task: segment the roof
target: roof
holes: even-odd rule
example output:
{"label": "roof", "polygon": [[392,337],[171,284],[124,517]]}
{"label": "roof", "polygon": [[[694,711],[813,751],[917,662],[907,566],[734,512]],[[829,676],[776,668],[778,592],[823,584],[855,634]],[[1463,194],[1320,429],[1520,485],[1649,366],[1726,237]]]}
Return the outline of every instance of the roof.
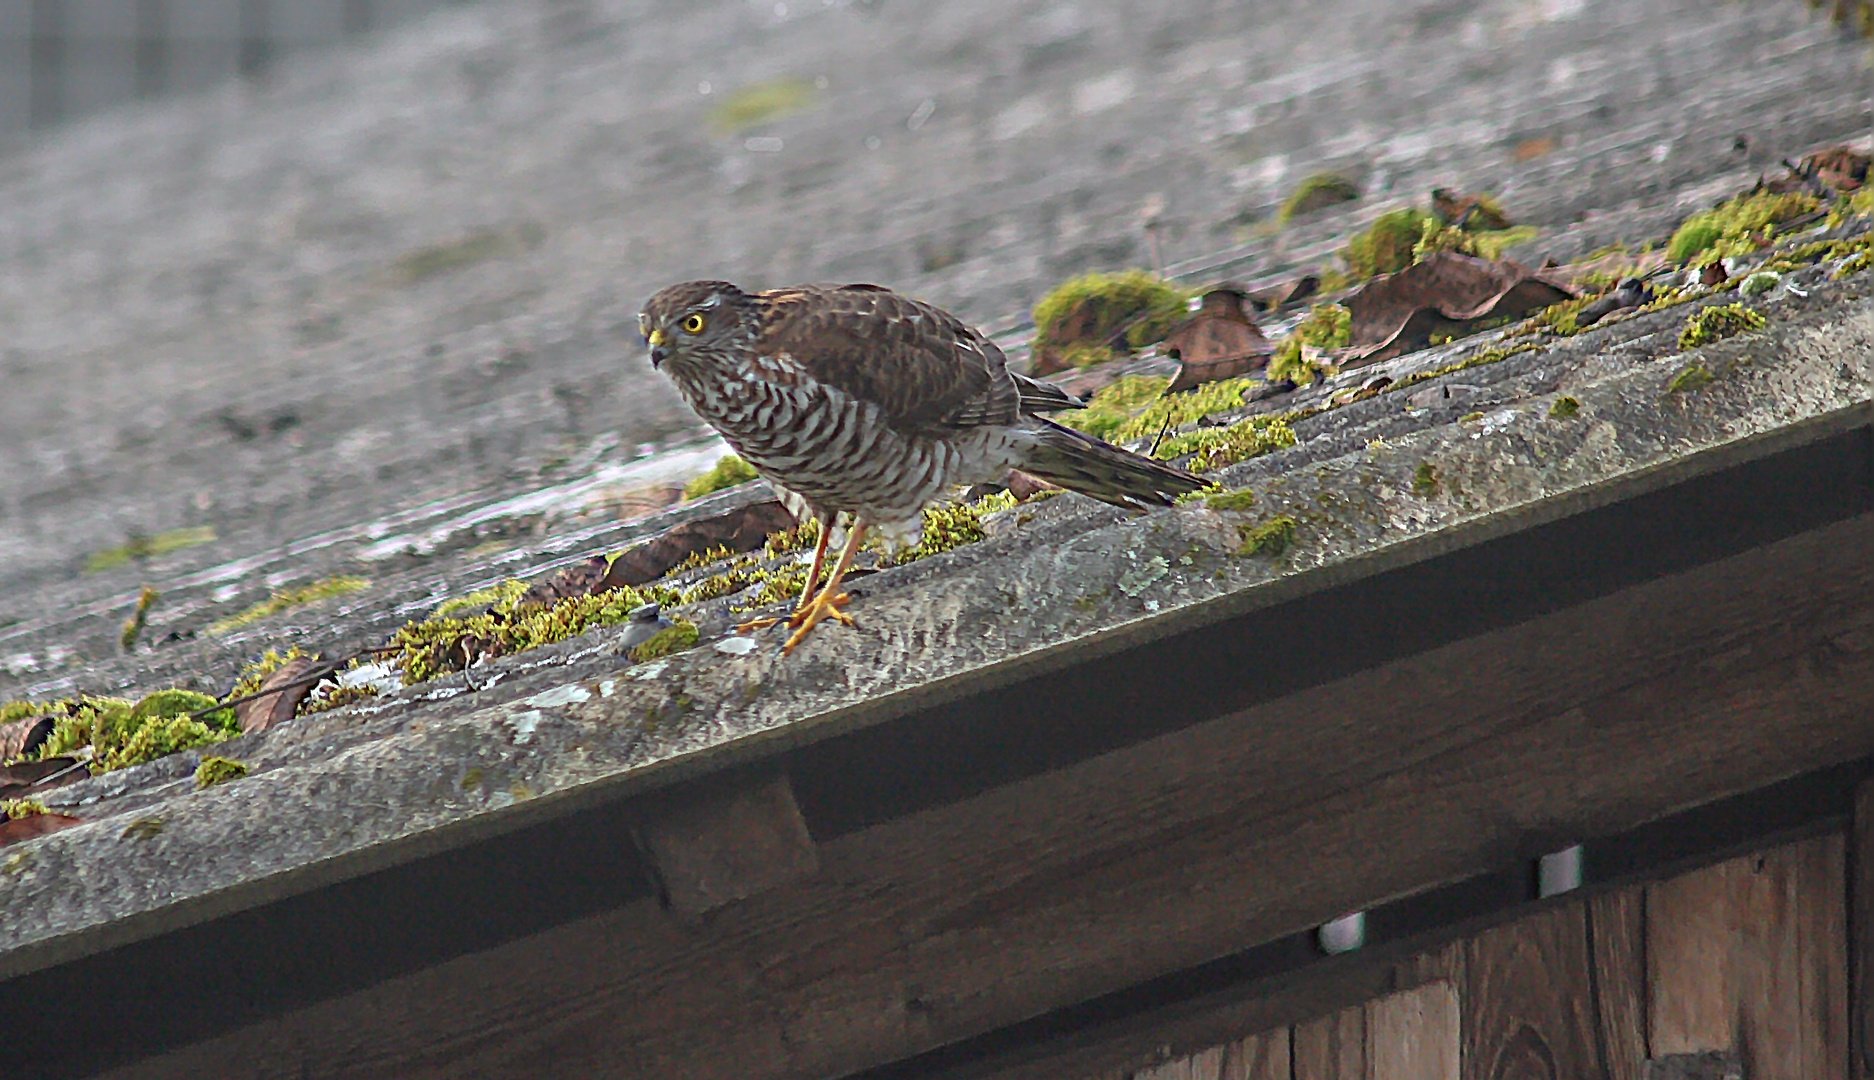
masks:
{"label": "roof", "polygon": [[[235,982],[252,974],[220,950],[318,939],[335,955],[306,980],[268,979],[219,1013],[125,1019],[125,1027],[179,1044],[662,894],[680,912],[645,822],[684,816],[687,799],[717,787],[757,791],[798,829],[771,836],[782,881],[806,871],[810,852],[1230,715],[1749,551],[1851,522],[1870,508],[1869,410],[1874,323],[1863,280],[1825,264],[1791,273],[1756,300],[1769,327],[1687,351],[1678,342],[1689,315],[1732,294],[1612,321],[1574,337],[1506,340],[1487,334],[1408,354],[1244,407],[1244,413],[1290,414],[1299,443],[1219,472],[1238,499],[1134,517],[1070,496],[1023,504],[993,521],[987,540],[859,580],[858,631],[826,627],[790,658],[734,633],[724,604],[697,605],[698,648],[641,664],[623,654],[620,630],[600,631],[215,747],[250,768],[245,779],[196,791],[193,751],[52,790],[44,801],[92,820],[0,853],[0,994],[103,984],[130,962],[226,966]],[[367,566],[374,584],[342,600],[128,657],[26,670],[60,649],[94,653],[115,639],[124,599],[49,589],[44,617],[6,630],[35,689],[146,687],[189,679],[217,694],[247,654],[287,636],[340,649],[369,642],[441,601],[520,572],[532,577],[768,496],[755,484],[627,522],[565,512],[700,469],[719,449],[707,444],[493,503],[453,496],[165,581],[170,626],[195,626],[234,603],[218,592],[269,575],[286,584]],[[1370,880],[1297,901],[1243,933],[1288,932],[1347,904],[1388,897],[1475,868],[1456,857],[1407,883]],[[1577,250],[1626,227],[1645,237],[1683,209],[1671,194],[1560,231],[1551,242]],[[1740,788],[1742,774],[1711,768],[1622,811],[1624,824]],[[1308,749],[1294,761],[1332,771],[1337,717],[1296,715],[1254,735]],[[882,1040],[869,1057],[813,1059],[806,1071],[833,1072],[898,1060],[974,1031],[959,1024]],[[1847,740],[1741,762],[1756,783],[1853,755]],[[1477,826],[1478,849],[1580,822],[1532,813],[1534,820]],[[88,1051],[90,1066],[126,1060],[140,1049],[109,1035]],[[1195,277],[1267,258],[1259,249],[1188,268]],[[1322,242],[1355,219],[1321,225]]]}
{"label": "roof", "polygon": [[[999,692],[1110,664],[1133,665],[1144,704],[1194,689],[1150,686],[1151,649],[1395,571],[1659,490],[1866,428],[1874,373],[1874,315],[1857,280],[1829,281],[1826,265],[1792,275],[1766,303],[1771,328],[1683,353],[1676,342],[1687,308],[1642,315],[1538,349],[1341,406],[1297,423],[1300,446],[1225,469],[1220,481],[1255,493],[1242,511],[1190,505],[1133,519],[1069,497],[1034,504],[1029,521],[973,547],[865,578],[857,632],[821,632],[787,659],[764,644],[734,652],[725,612],[703,615],[701,647],[649,663],[629,664],[603,633],[217,747],[253,769],[245,780],[195,792],[193,753],[56,790],[47,801],[100,819],[8,853],[0,890],[9,917],[0,933],[0,972],[12,977],[75,959],[691,780],[771,761],[863,732],[918,744],[944,710],[979,710]],[[842,774],[837,795],[849,829],[959,794],[944,777],[867,776],[862,769]],[[1046,732],[1072,722],[1044,695],[1031,702],[1038,731],[987,736],[1017,740],[1004,772],[1047,766]],[[1743,529],[1752,521],[1813,506],[1708,507],[1699,528]],[[1275,651],[1239,674],[1261,694],[1283,691],[1294,658]],[[1468,342],[1385,364],[1396,383],[1478,349]],[[1279,555],[1241,554],[1246,535],[1285,517],[1295,524]],[[1697,538],[1668,534],[1607,537],[1623,563],[1648,544],[1692,544]],[[1289,650],[1333,655],[1333,640],[1303,635]],[[1125,742],[1156,730],[1143,724],[1108,736]],[[1340,377],[1349,386],[1371,380],[1374,368]],[[1503,583],[1478,581],[1482,603]]]}

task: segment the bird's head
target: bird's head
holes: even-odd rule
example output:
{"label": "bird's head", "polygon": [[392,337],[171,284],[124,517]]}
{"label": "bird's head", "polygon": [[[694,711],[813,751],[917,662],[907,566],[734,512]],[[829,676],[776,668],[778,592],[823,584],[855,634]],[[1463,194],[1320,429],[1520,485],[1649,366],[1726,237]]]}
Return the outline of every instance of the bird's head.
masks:
{"label": "bird's head", "polygon": [[653,367],[663,368],[668,361],[676,371],[702,364],[727,362],[753,338],[753,299],[731,283],[719,281],[693,281],[667,287],[651,297],[639,315],[639,326],[648,346]]}

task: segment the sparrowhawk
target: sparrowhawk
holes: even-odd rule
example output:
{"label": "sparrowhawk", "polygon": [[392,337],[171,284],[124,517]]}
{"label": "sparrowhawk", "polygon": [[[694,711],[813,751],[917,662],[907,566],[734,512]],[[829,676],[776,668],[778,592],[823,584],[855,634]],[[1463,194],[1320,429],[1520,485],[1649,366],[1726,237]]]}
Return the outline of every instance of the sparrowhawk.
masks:
{"label": "sparrowhawk", "polygon": [[[820,522],[820,539],[786,647],[790,651],[824,618],[850,623],[839,587],[868,529],[878,529],[904,543],[915,537],[923,508],[957,486],[1001,480],[1014,468],[1112,504],[1133,509],[1169,505],[1176,496],[1208,485],[1194,474],[1109,444],[1038,415],[1082,404],[1059,388],[1010,371],[998,346],[950,313],[875,285],[803,286],[750,293],[722,281],[698,281],[669,286],[650,299],[639,318],[653,364],[669,376],[688,404],[764,477],[797,496]],[[816,591],[835,517],[842,511],[853,518],[847,541],[825,587]]]}

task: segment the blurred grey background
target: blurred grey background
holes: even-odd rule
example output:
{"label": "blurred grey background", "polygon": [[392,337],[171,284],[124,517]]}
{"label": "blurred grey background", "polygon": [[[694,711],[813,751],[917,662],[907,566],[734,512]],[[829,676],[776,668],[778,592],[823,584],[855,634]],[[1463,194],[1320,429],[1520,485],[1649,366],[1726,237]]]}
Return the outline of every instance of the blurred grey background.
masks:
{"label": "blurred grey background", "polygon": [[207,88],[236,75],[257,76],[271,62],[299,49],[332,44],[405,23],[448,0],[8,0],[0,5],[0,134],[10,135],[81,115],[120,101]]}
{"label": "blurred grey background", "polygon": [[[1308,5],[1181,0],[0,0],[0,624],[30,583],[77,579],[87,554],[139,535],[209,524],[221,540],[178,559],[229,559],[436,500],[513,494],[693,436],[697,424],[643,360],[634,312],[656,287],[694,276],[726,277],[752,287],[806,280],[871,280],[921,295],[999,331],[1016,329],[1037,297],[1071,274],[1155,264],[1193,281],[1325,264],[1352,223],[1442,185],[1495,192],[1560,258],[1719,197],[1789,152],[1870,129],[1869,51],[1798,0],[1324,0]],[[1275,232],[1272,211],[1304,175],[1325,168],[1356,178],[1368,196],[1325,218]]]}

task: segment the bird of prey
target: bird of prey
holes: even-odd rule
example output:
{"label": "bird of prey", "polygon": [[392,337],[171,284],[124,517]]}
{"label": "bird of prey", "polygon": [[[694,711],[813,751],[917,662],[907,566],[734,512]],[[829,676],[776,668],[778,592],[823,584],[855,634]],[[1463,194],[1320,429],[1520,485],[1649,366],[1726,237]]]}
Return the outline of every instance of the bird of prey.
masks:
{"label": "bird of prey", "polygon": [[[1123,450],[1038,415],[1083,404],[1060,389],[1008,370],[1001,349],[950,313],[876,285],[804,286],[749,293],[723,281],[696,281],[666,287],[647,302],[639,319],[653,365],[670,377],[686,402],[770,483],[796,495],[820,522],[819,541],[785,649],[790,651],[827,617],[852,626],[839,587],[869,528],[905,543],[915,541],[923,508],[957,486],[1000,480],[1013,468],[1112,504],[1137,510],[1166,504],[1209,483],[1190,472]],[[824,587],[817,588],[835,518],[842,512],[851,516],[849,535]],[[743,630],[779,621],[758,619]]]}

